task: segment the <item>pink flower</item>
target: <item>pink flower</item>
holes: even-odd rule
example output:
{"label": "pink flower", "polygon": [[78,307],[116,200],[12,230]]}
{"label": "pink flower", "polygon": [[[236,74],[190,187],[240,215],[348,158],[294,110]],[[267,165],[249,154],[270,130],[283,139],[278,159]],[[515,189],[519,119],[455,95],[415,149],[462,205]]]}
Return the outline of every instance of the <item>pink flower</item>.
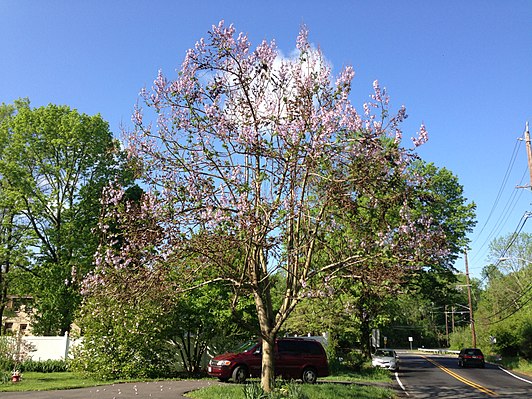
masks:
{"label": "pink flower", "polygon": [[419,130],[417,138],[412,137],[413,142],[416,147],[420,146],[424,144],[428,141],[428,133],[426,129],[424,124],[422,123]]}
{"label": "pink flower", "polygon": [[381,102],[382,100],[381,95],[381,91],[378,80],[373,81],[374,95],[372,95],[372,98],[376,101]]}
{"label": "pink flower", "polygon": [[309,32],[306,26],[302,25],[300,29],[300,31],[296,41],[296,46],[298,50],[302,53],[306,52],[310,49],[310,45],[308,41],[308,36]]}
{"label": "pink flower", "polygon": [[341,87],[345,86],[350,85],[355,75],[355,72],[352,66],[347,66],[341,73],[336,82],[336,86]]}

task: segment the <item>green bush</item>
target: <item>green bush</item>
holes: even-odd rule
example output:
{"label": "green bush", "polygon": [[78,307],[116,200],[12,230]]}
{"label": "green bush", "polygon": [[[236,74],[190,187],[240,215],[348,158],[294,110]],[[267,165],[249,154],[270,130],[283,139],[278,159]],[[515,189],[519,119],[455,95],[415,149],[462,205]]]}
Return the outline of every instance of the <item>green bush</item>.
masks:
{"label": "green bush", "polygon": [[16,343],[13,339],[13,337],[7,336],[0,336],[0,372],[11,372],[15,368],[16,362]]}
{"label": "green bush", "polygon": [[341,367],[339,356],[339,352],[337,340],[331,336],[328,343],[325,347],[330,372],[333,374],[337,373]]}
{"label": "green bush", "polygon": [[38,361],[29,359],[24,361],[20,364],[19,368],[21,372],[39,372],[46,373],[61,372],[65,372],[69,370],[67,361],[63,360],[48,360]]}
{"label": "green bush", "polygon": [[2,370],[0,370],[0,384],[5,384],[11,381],[11,372]]}
{"label": "green bush", "polygon": [[264,392],[259,383],[255,382],[249,383],[243,386],[244,399],[309,399],[302,391],[301,385],[293,382],[276,381],[273,390],[269,393]]}
{"label": "green bush", "polygon": [[87,374],[98,379],[107,380],[127,378],[162,378],[177,375],[177,356],[175,348],[168,342],[166,333],[164,329],[166,320],[162,310],[147,304],[141,309],[129,304],[120,304],[111,298],[100,298],[96,300],[88,300],[84,302],[82,319],[84,330],[83,342],[72,350],[73,359],[70,363],[72,371]]}
{"label": "green bush", "polygon": [[357,372],[361,370],[364,365],[368,360],[361,351],[353,350],[348,352],[343,362],[343,366],[349,370]]}
{"label": "green bush", "polygon": [[454,332],[450,334],[450,348],[454,350],[460,350],[465,347],[471,347],[471,331],[470,327],[457,327]]}

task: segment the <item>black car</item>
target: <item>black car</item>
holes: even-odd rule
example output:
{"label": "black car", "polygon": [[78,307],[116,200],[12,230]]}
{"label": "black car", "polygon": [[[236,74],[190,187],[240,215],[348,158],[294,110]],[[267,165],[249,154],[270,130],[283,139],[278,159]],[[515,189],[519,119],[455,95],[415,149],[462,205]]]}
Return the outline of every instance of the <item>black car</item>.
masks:
{"label": "black car", "polygon": [[484,356],[481,350],[477,348],[465,348],[460,351],[459,356],[458,362],[458,366],[460,367],[475,366],[483,368],[485,367],[485,361]]}

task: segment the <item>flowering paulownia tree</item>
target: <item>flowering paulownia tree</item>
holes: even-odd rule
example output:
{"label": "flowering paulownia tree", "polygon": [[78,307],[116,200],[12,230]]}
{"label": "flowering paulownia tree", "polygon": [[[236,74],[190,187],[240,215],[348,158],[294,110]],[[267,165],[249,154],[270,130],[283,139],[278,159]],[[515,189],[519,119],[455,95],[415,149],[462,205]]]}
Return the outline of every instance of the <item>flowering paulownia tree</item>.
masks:
{"label": "flowering paulownia tree", "polygon": [[[371,100],[359,114],[349,101],[353,68],[345,67],[335,80],[321,52],[309,45],[307,28],[302,28],[297,39],[298,56],[288,59],[281,57],[274,43],[263,42],[253,50],[245,34],[235,35],[235,29],[222,22],[188,51],[177,77],[169,79],[159,73],[151,90],[143,90],[142,96],[147,107],[157,114],[156,126],[149,124],[147,110],[137,106],[133,118],[135,129],[128,136],[129,154],[140,161],[144,181],[148,189],[146,206],[153,207],[161,229],[148,252],[153,254],[151,269],[163,260],[181,270],[184,285],[203,275],[203,282],[224,281],[232,285],[236,301],[239,295],[251,294],[254,299],[263,344],[262,385],[269,392],[274,375],[273,352],[274,340],[286,319],[301,298],[336,276],[353,275],[357,268],[380,253],[390,262],[407,267],[419,266],[433,255],[434,243],[441,243],[441,231],[426,218],[409,211],[408,188],[416,184],[408,168],[412,153],[400,148],[401,132],[398,126],[406,116],[404,107],[393,118],[388,115],[388,97],[375,81]],[[328,237],[356,231],[355,218],[341,222],[343,206],[351,208],[349,214],[363,209],[367,216],[380,201],[393,201],[395,211],[378,222],[372,236],[363,240],[352,238],[342,251],[328,245]],[[129,262],[127,249],[100,253],[102,265],[123,267]],[[284,286],[281,305],[275,308],[271,296],[272,276],[281,274]],[[385,183],[398,193],[380,198],[371,195]],[[414,144],[422,144],[427,138],[423,125]],[[128,247],[135,248],[130,236]],[[150,262],[143,256],[144,265]]]}

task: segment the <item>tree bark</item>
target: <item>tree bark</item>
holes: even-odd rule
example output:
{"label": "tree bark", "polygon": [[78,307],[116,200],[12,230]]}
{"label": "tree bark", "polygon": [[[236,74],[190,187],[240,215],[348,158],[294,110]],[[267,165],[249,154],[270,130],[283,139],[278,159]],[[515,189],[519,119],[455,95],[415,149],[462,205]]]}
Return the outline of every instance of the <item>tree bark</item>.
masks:
{"label": "tree bark", "polygon": [[269,295],[269,288],[265,287],[263,291],[267,292],[255,292],[254,296],[258,317],[262,340],[262,363],[261,386],[265,392],[271,392],[275,376],[274,369],[274,364],[275,360],[274,353],[276,333],[273,324],[273,319],[270,296]]}
{"label": "tree bark", "polygon": [[275,356],[274,352],[275,346],[275,337],[272,333],[272,335],[268,337],[263,337],[262,346],[262,363],[261,386],[265,392],[271,392],[273,385],[275,377]]}

